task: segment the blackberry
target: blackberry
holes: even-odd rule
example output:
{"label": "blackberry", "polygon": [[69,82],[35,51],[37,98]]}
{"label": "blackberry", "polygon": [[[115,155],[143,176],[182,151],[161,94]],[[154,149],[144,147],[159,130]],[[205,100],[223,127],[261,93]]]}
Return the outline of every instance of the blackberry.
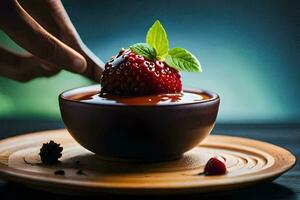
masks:
{"label": "blackberry", "polygon": [[39,153],[42,163],[49,165],[60,163],[58,159],[62,156],[63,147],[60,146],[60,144],[58,144],[51,140],[50,142],[46,143],[45,142],[40,150],[40,153]]}

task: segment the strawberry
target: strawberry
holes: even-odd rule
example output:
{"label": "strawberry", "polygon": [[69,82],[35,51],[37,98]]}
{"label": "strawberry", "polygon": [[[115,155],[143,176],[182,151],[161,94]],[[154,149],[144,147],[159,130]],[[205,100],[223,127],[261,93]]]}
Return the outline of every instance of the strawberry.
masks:
{"label": "strawberry", "polygon": [[122,49],[117,56],[112,57],[112,59],[106,63],[105,68],[100,81],[102,88],[101,93],[124,96],[132,96],[151,95],[171,93],[180,93],[182,89],[181,77],[178,71],[196,72],[200,72],[202,71],[200,63],[194,55],[185,49],[176,47],[172,49],[169,49],[169,43],[166,32],[161,23],[157,20],[152,26],[147,33],[146,39],[146,43],[137,43],[130,46],[128,50]]}
{"label": "strawberry", "polygon": [[158,60],[154,61],[151,61],[140,55],[135,54],[130,50],[121,50],[119,54],[106,63],[105,68],[101,80],[102,89],[102,93],[106,93],[115,95],[128,96],[153,95],[157,94],[176,93],[180,93],[182,89],[182,85],[179,72],[175,69],[170,67],[164,62]]}
{"label": "strawberry", "polygon": [[215,157],[212,158],[211,157],[205,166],[204,170],[204,174],[206,175],[221,175],[226,174],[227,170],[225,165],[222,161]]}

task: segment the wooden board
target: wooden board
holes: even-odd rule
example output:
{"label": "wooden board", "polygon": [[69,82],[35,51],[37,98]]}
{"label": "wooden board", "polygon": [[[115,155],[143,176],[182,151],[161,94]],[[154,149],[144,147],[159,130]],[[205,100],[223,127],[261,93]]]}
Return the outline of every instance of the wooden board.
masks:
{"label": "wooden board", "polygon": [[[210,136],[197,147],[185,154],[181,159],[167,162],[157,163],[132,163],[105,161],[83,148],[70,136],[66,130],[55,130],[29,134],[10,138],[0,141],[0,177],[10,181],[21,183],[36,188],[53,192],[73,194],[111,193],[118,194],[163,194],[196,193],[235,189],[258,184],[264,182],[271,181],[292,167],[296,163],[296,158],[288,151],[280,147],[260,141],[236,137],[216,135]],[[54,166],[46,166],[41,164],[38,153],[42,143],[48,142],[50,139],[62,144],[64,148],[63,155],[61,159],[61,163]],[[197,175],[202,172],[205,164],[210,157],[217,156],[225,160],[228,171],[227,175],[217,176]],[[66,175],[54,175],[55,170],[64,170]],[[78,170],[82,170],[84,174],[77,174]]]}

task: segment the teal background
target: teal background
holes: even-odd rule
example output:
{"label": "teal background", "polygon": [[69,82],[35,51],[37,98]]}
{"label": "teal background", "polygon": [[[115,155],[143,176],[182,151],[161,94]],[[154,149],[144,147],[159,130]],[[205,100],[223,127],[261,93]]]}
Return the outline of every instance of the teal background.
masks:
{"label": "teal background", "polygon": [[[300,38],[299,31],[300,11],[299,1],[227,1],[165,0],[161,1],[133,0],[78,1],[65,0],[63,2],[72,20],[83,40],[93,52],[105,61],[123,47],[128,47],[131,43],[144,42],[146,32],[155,20],[160,19],[167,31],[171,47],[184,47],[194,53],[199,59],[202,65],[203,73],[183,73],[183,84],[187,87],[205,88],[217,92],[221,97],[221,106],[218,121],[225,123],[269,123],[284,122],[295,123],[300,122],[300,61]],[[63,72],[58,75],[48,79],[42,78],[23,84],[4,78],[0,78],[0,118],[44,118],[59,119],[59,113],[57,99],[58,94],[64,90],[80,86],[92,84],[89,80],[68,72]],[[4,33],[0,31],[0,44],[22,52]]]}

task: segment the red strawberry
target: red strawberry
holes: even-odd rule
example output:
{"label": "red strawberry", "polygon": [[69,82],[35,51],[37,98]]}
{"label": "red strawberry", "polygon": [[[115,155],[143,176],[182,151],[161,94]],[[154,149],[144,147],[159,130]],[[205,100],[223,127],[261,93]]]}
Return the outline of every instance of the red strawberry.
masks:
{"label": "red strawberry", "polygon": [[131,50],[121,50],[117,56],[113,57],[110,61],[106,63],[104,71],[101,78],[102,91],[101,92],[115,95],[128,96],[135,96],[150,95],[170,93],[180,93],[182,89],[182,85],[179,72],[175,69],[170,67],[164,62],[156,60],[157,61],[152,61],[148,60],[144,57],[131,52]]}
{"label": "red strawberry", "polygon": [[218,158],[214,157],[212,159],[211,157],[205,166],[204,171],[205,176],[206,175],[221,175],[226,174],[227,170],[225,165],[224,162],[220,161]]}

